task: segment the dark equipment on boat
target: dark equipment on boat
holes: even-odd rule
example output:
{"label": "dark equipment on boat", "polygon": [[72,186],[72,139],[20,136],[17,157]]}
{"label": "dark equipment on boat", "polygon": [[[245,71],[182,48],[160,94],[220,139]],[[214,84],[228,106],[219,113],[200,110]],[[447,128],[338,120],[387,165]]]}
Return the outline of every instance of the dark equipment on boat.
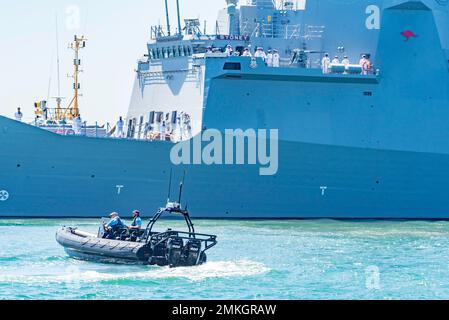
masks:
{"label": "dark equipment on boat", "polygon": [[[179,190],[179,202],[170,202],[170,194],[165,208],[159,209],[150,221],[145,230],[135,231],[130,231],[123,229],[117,230],[114,234],[113,239],[103,239],[104,228],[100,228],[99,235],[95,235],[80,231],[76,228],[64,227],[59,230],[56,235],[57,242],[62,245],[69,256],[76,259],[107,263],[139,264],[178,267],[198,266],[207,262],[206,251],[217,245],[217,236],[205,234],[196,233],[194,226],[187,208],[181,209],[181,201],[184,178]],[[165,215],[183,217],[188,227],[188,231],[177,231],[169,229],[163,233],[154,231],[155,224]],[[171,176],[169,185],[171,190]]]}

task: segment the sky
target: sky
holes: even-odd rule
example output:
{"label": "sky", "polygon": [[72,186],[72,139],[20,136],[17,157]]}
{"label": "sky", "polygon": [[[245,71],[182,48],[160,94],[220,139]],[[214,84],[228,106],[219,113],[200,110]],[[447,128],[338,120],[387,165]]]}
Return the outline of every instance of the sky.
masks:
{"label": "sky", "polygon": [[[126,116],[134,80],[136,63],[146,52],[146,44],[150,39],[150,25],[165,24],[165,0],[38,0],[0,0],[0,115],[13,117],[17,107],[21,107],[25,120],[33,120],[34,101],[48,100],[57,96],[57,42],[56,29],[59,34],[61,96],[66,97],[65,103],[69,102],[72,96],[73,80],[67,77],[73,70],[73,51],[68,49],[68,45],[73,39],[74,34],[84,35],[88,38],[87,47],[82,51],[81,56],[84,71],[81,75],[81,83],[83,96],[80,101],[80,109],[84,121],[104,123],[108,122],[115,123],[118,116]],[[207,20],[211,29],[216,21],[218,11],[226,6],[225,0],[180,0],[181,18],[198,18],[202,21]],[[168,0],[171,13],[171,26],[177,25],[175,0]]]}

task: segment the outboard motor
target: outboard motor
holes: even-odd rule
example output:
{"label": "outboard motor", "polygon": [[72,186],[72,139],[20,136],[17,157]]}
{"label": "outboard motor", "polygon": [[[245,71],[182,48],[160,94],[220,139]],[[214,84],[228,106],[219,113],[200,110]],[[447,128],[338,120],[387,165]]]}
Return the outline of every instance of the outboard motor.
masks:
{"label": "outboard motor", "polygon": [[180,238],[170,238],[167,243],[167,260],[170,267],[176,267],[180,265],[181,265],[182,257],[182,252],[184,247],[184,243],[182,239]]}
{"label": "outboard motor", "polygon": [[139,260],[140,261],[145,262],[149,262],[153,254],[153,252],[150,246],[145,245],[137,250],[136,255]]}
{"label": "outboard motor", "polygon": [[196,240],[189,240],[186,246],[185,247],[185,262],[187,266],[194,266],[198,265],[200,259],[201,251],[201,245],[202,247],[201,241],[194,239]]}
{"label": "outboard motor", "polygon": [[149,260],[150,265],[165,266],[169,265],[168,264],[166,257],[167,251],[167,247],[166,242],[162,242],[164,243],[161,243],[156,246],[152,247],[153,251],[153,255]]}

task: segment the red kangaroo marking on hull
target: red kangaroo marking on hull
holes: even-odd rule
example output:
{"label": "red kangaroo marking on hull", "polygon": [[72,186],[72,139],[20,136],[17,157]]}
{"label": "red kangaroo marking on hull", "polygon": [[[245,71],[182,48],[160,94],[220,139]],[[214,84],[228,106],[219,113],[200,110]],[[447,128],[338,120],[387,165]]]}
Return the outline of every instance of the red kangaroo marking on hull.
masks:
{"label": "red kangaroo marking on hull", "polygon": [[417,38],[417,34],[416,36],[413,31],[407,30],[408,31],[401,32],[401,36],[402,35],[406,38],[405,41],[405,42],[409,41],[411,37],[416,38]]}

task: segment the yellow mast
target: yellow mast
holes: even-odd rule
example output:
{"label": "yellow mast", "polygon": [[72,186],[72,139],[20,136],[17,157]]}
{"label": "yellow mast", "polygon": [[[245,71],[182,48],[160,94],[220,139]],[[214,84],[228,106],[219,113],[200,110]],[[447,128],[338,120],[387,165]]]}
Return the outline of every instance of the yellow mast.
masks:
{"label": "yellow mast", "polygon": [[83,36],[79,37],[75,35],[74,42],[70,44],[70,49],[74,49],[74,72],[71,77],[75,80],[73,85],[74,89],[74,96],[71,101],[65,113],[64,118],[68,118],[72,120],[73,119],[79,116],[80,112],[79,107],[79,97],[81,96],[79,93],[80,89],[79,74],[82,70],[80,70],[81,62],[79,58],[79,54],[81,49],[85,48],[87,39]]}

